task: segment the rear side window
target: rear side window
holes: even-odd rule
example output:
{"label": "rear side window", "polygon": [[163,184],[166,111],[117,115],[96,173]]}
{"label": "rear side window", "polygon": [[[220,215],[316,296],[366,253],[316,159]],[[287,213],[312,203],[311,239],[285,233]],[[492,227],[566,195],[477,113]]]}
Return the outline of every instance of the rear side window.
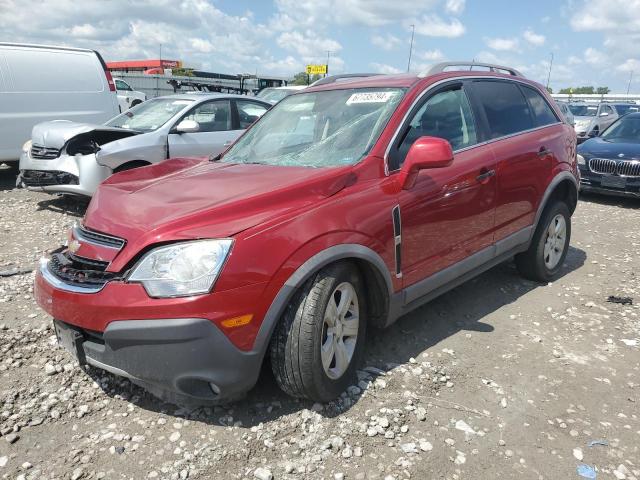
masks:
{"label": "rear side window", "polygon": [[530,87],[522,86],[522,90],[526,97],[533,111],[536,126],[543,126],[553,124],[558,122],[558,119],[552,109],[540,93]]}
{"label": "rear side window", "polygon": [[398,168],[402,164],[412,144],[419,138],[423,136],[430,136],[442,138],[448,141],[454,151],[462,149],[477,143],[476,129],[469,102],[462,88],[458,87],[436,93],[425,102],[412,117],[409,126],[404,135],[398,149],[392,157],[391,169]]}
{"label": "rear side window", "polygon": [[473,83],[473,88],[475,95],[484,111],[488,123],[490,138],[497,138],[517,133],[534,128],[535,126],[531,110],[523,94],[516,84],[512,82],[490,81],[478,81]]}
{"label": "rear side window", "polygon": [[104,90],[104,72],[94,53],[85,52],[62,51],[43,49],[22,49],[7,48],[4,52],[14,90],[20,92],[99,92]]}

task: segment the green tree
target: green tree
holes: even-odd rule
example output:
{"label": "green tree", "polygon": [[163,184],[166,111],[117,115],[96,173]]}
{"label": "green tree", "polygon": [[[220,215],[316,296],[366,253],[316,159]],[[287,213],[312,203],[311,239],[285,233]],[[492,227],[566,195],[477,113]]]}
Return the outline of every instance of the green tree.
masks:
{"label": "green tree", "polygon": [[310,76],[305,72],[300,72],[295,74],[292,81],[288,83],[291,85],[307,85],[323,77],[320,75],[314,75]]}
{"label": "green tree", "polygon": [[176,76],[185,76],[189,77],[193,76],[193,69],[189,68],[173,68],[172,70],[172,74]]}
{"label": "green tree", "polygon": [[597,94],[601,94],[601,95],[610,93],[610,89],[607,87],[598,87],[596,91]]}
{"label": "green tree", "polygon": [[581,87],[569,87],[561,89],[559,93],[564,94],[595,94],[596,92],[594,87],[592,86],[583,86]]}
{"label": "green tree", "polygon": [[553,89],[550,87],[546,87],[546,91],[547,90],[549,94],[553,94]]}

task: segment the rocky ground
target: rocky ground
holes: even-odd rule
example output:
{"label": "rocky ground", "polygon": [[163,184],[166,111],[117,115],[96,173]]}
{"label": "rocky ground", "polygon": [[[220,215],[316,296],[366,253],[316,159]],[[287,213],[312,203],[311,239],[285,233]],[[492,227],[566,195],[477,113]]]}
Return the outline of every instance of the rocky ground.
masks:
{"label": "rocky ground", "polygon": [[[640,479],[640,286],[636,272],[640,266],[640,202],[591,196],[581,200],[574,219],[572,245],[561,278],[552,284],[540,285],[520,279],[511,262],[498,267],[408,315],[386,331],[371,334],[360,379],[339,401],[324,405],[292,400],[278,390],[267,365],[256,388],[241,402],[212,409],[185,410],[159,401],[122,379],[93,368],[81,369],[56,344],[50,318],[38,309],[32,295],[33,269],[38,257],[64,242],[67,228],[84,210],[83,204],[13,188],[14,174],[0,169],[0,479],[186,478],[237,479],[485,479],[508,478],[555,479],[583,478]],[[632,306],[606,301],[611,296],[634,297]]]}

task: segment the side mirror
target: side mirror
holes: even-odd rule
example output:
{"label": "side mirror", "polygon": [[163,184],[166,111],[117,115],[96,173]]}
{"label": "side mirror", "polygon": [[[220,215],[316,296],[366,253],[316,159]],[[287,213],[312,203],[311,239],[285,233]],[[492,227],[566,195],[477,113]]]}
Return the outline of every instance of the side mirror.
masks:
{"label": "side mirror", "polygon": [[592,138],[598,136],[599,132],[594,130],[590,130],[592,131],[588,132],[588,137]]}
{"label": "side mirror", "polygon": [[182,120],[175,128],[176,133],[191,133],[198,132],[200,129],[199,123],[193,120],[184,119],[186,120]]}
{"label": "side mirror", "polygon": [[402,189],[409,189],[414,185],[420,170],[426,169],[447,167],[453,162],[454,156],[451,145],[448,141],[441,138],[424,136],[417,139],[410,148],[405,159],[400,171],[399,181]]}
{"label": "side mirror", "polygon": [[606,117],[609,116],[609,113],[607,112],[603,112],[598,116],[602,117]]}

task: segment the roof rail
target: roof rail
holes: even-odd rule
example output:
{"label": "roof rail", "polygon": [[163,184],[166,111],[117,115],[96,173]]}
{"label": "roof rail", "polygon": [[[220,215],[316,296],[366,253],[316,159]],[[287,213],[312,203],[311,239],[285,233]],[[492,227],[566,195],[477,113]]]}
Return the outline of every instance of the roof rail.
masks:
{"label": "roof rail", "polygon": [[319,79],[314,82],[309,86],[316,86],[329,84],[338,82],[342,81],[355,80],[373,76],[382,75],[377,73],[350,73],[348,74],[341,74],[329,76]]}
{"label": "roof rail", "polygon": [[[426,71],[421,73],[419,76],[424,77],[444,72],[451,67],[468,67],[468,70],[472,70],[475,67],[483,67],[494,73],[507,73],[510,75],[525,78],[519,71],[513,68],[494,64],[464,61],[452,61],[450,62],[444,62],[433,65]],[[462,68],[453,69],[453,71],[460,70],[467,70]]]}

